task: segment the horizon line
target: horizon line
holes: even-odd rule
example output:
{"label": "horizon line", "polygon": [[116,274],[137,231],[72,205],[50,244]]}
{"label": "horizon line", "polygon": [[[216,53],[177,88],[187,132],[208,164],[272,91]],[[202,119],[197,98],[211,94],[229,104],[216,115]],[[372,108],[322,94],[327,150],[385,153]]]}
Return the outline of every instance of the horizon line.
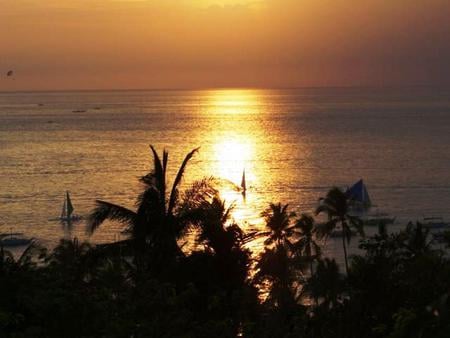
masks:
{"label": "horizon line", "polygon": [[168,91],[166,92],[175,91],[198,91],[221,90],[289,90],[312,89],[377,89],[398,88],[437,87],[446,88],[446,87],[450,88],[450,84],[401,84],[379,85],[374,84],[372,85],[337,85],[297,86],[276,86],[272,87],[254,86],[235,86],[237,87],[229,86],[205,87],[178,87],[170,88],[166,87],[156,88],[87,88],[81,89],[77,88],[67,89],[24,89],[0,90],[0,94],[7,93],[39,93],[62,92],[136,92],[143,91],[147,92]]}

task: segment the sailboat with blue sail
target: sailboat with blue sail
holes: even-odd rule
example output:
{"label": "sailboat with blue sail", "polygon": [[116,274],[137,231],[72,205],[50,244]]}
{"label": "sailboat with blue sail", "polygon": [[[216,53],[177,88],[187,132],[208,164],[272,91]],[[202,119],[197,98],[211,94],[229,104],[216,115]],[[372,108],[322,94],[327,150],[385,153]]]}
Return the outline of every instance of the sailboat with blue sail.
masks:
{"label": "sailboat with blue sail", "polygon": [[365,184],[361,178],[359,181],[354,184],[354,185],[347,189],[346,194],[351,202],[351,206],[356,209],[363,210],[367,210],[372,206],[372,202],[370,198]]}

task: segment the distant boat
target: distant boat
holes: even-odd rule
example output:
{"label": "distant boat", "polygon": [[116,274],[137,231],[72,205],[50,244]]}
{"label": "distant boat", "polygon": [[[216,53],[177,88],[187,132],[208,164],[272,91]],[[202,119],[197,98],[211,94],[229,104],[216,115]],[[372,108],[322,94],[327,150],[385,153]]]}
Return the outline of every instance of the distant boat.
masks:
{"label": "distant boat", "polygon": [[7,234],[0,234],[0,246],[4,247],[8,247],[23,246],[31,244],[33,238],[29,239],[29,238],[24,237],[23,233],[11,233]]}
{"label": "distant boat", "polygon": [[244,196],[246,193],[246,189],[247,191],[246,185],[245,170],[245,168],[243,171],[241,183],[242,193]]}
{"label": "distant boat", "polygon": [[377,212],[369,213],[360,217],[362,221],[363,221],[365,226],[379,226],[380,224],[387,225],[394,224],[396,220],[396,217],[393,217],[389,216],[389,214],[376,211]]}
{"label": "distant boat", "polygon": [[445,222],[443,218],[441,217],[424,217],[423,220],[423,226],[430,229],[450,229],[450,224],[449,222]]}
{"label": "distant boat", "polygon": [[438,243],[447,243],[450,239],[450,232],[448,231],[439,231],[441,232],[436,232],[432,233],[432,236],[434,240]]}
{"label": "distant boat", "polygon": [[82,217],[72,213],[74,212],[74,208],[70,198],[69,192],[67,191],[66,190],[66,195],[64,201],[60,218],[61,221],[77,221],[82,219]]}
{"label": "distant boat", "polygon": [[369,216],[367,217],[363,217],[362,220],[365,226],[377,226],[380,224],[387,225],[394,224],[396,219],[396,217],[377,217]]}

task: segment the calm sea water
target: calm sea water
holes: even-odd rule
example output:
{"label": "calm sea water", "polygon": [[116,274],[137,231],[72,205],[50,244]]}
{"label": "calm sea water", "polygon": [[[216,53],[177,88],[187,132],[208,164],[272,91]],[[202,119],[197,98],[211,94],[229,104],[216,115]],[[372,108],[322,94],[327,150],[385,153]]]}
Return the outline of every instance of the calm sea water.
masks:
{"label": "calm sea water", "polygon": [[[234,218],[247,228],[262,228],[259,214],[271,201],[289,203],[293,210],[310,212],[316,207],[318,198],[334,185],[344,187],[363,177],[373,201],[379,210],[394,215],[401,221],[421,219],[425,216],[440,216],[450,220],[450,88],[418,88],[368,89],[235,90],[189,91],[144,91],[0,93],[0,232],[19,231],[38,238],[45,244],[53,244],[65,234],[59,223],[49,220],[60,215],[65,190],[69,190],[77,213],[85,215],[92,209],[95,199],[103,199],[133,208],[135,198],[141,188],[137,179],[151,167],[149,144],[169,150],[169,163],[172,175],[188,151],[200,145],[200,150],[187,170],[184,185],[206,176],[221,177],[220,191],[227,201],[235,204]],[[118,236],[121,226],[106,223],[91,240],[95,242],[111,241]],[[249,189],[245,203],[235,188],[240,182],[244,167]],[[74,226],[73,235],[84,237],[84,224]]]}

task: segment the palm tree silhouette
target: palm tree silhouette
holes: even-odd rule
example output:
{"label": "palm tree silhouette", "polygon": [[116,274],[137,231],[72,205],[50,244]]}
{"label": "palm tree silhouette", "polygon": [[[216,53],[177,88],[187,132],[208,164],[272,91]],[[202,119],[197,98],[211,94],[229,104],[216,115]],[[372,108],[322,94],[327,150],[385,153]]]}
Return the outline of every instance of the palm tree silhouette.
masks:
{"label": "palm tree silhouette", "polygon": [[210,201],[204,201],[198,211],[198,220],[197,224],[200,233],[197,239],[198,243],[204,246],[206,254],[211,256],[215,265],[214,270],[217,275],[221,277],[223,283],[232,288],[242,287],[245,283],[248,277],[248,270],[250,266],[250,250],[244,246],[256,237],[256,232],[245,233],[230,217],[234,205],[227,207],[225,202],[217,195]]}
{"label": "palm tree silhouette", "polygon": [[296,250],[299,254],[308,258],[310,266],[310,271],[311,277],[313,274],[313,261],[319,258],[321,254],[321,249],[319,244],[315,240],[315,234],[316,230],[314,218],[310,215],[303,213],[298,220],[294,223],[294,228],[300,237],[300,238],[295,244]]}
{"label": "palm tree silhouette", "polygon": [[340,225],[342,230],[342,242],[344,253],[346,272],[348,276],[348,268],[347,245],[350,241],[352,236],[352,227],[361,235],[364,236],[363,227],[363,222],[357,217],[349,214],[349,200],[346,194],[340,189],[334,186],[327,194],[325,198],[320,198],[320,203],[316,210],[316,216],[324,212],[328,217],[328,221],[318,228],[318,233],[321,237],[330,235],[335,230],[338,225]]}
{"label": "palm tree silhouette", "polygon": [[281,203],[276,204],[270,203],[269,207],[264,210],[261,214],[265,221],[266,227],[270,230],[262,234],[269,236],[264,243],[267,245],[271,245],[275,243],[277,245],[284,245],[291,246],[291,242],[289,240],[293,233],[293,228],[291,224],[291,218],[296,215],[293,213],[288,214],[288,206],[287,204],[283,206]]}
{"label": "palm tree silhouette", "polygon": [[164,150],[161,159],[153,146],[149,146],[153,157],[153,169],[139,180],[144,184],[144,190],[137,198],[137,210],[133,211],[124,207],[97,199],[95,208],[88,219],[87,228],[90,235],[107,219],[120,222],[125,226],[125,233],[129,234],[135,250],[135,259],[138,266],[145,265],[144,254],[149,254],[152,260],[151,264],[156,270],[163,265],[167,265],[178,257],[184,255],[177,241],[185,232],[193,220],[196,208],[208,197],[212,196],[216,192],[207,179],[194,183],[191,188],[186,191],[183,198],[180,197],[179,188],[188,163],[198,150],[197,148],[188,153],[184,159],[170,188],[166,178],[168,159],[168,152]]}
{"label": "palm tree silhouette", "polygon": [[344,282],[343,278],[339,272],[339,268],[334,259],[325,258],[324,260],[320,259],[318,262],[316,272],[305,284],[302,292],[317,300],[321,300],[320,305],[328,310],[335,307],[339,304],[339,299],[344,289]]}
{"label": "palm tree silhouette", "polygon": [[230,216],[234,206],[232,205],[226,208],[226,202],[221,200],[219,196],[214,196],[211,202],[207,201],[203,202],[199,210],[199,219],[197,224],[201,230],[198,240],[200,243],[204,243],[206,247],[212,249],[217,255],[224,255],[228,254],[235,249],[241,250],[244,245],[256,237],[256,232],[248,233],[246,234],[238,225],[233,222],[230,222]]}
{"label": "palm tree silhouette", "polygon": [[37,255],[40,259],[44,254],[45,249],[40,246],[33,240],[22,253],[18,257],[14,257],[14,255],[9,251],[4,249],[3,245],[0,244],[0,277],[4,274],[16,272],[21,271],[27,271],[35,267],[37,263],[33,260]]}
{"label": "palm tree silhouette", "polygon": [[96,273],[99,257],[95,255],[91,245],[87,242],[80,242],[76,237],[70,240],[66,239],[60,240],[59,245],[53,250],[51,254],[46,257],[45,260],[49,268],[51,268],[67,285],[80,286],[91,281]]}
{"label": "palm tree silhouette", "polygon": [[431,250],[431,248],[433,241],[430,237],[430,229],[424,226],[420,222],[416,222],[415,226],[412,222],[409,222],[404,233],[405,241],[404,239],[404,244],[409,253],[414,256],[418,255],[423,254]]}
{"label": "palm tree silhouette", "polygon": [[268,301],[282,309],[287,309],[293,306],[297,303],[297,296],[298,282],[301,276],[304,265],[303,257],[295,256],[295,244],[293,244],[294,227],[291,223],[291,219],[296,214],[288,212],[288,205],[277,204],[271,203],[268,208],[261,213],[269,230],[262,234],[268,236],[264,243],[267,247],[261,255],[256,267],[257,271],[254,280],[260,283],[267,281],[271,284]]}
{"label": "palm tree silhouette", "polygon": [[268,303],[285,310],[295,305],[297,301],[299,282],[302,275],[302,262],[292,255],[287,246],[279,244],[272,248],[266,248],[264,252],[260,255],[259,259],[256,265],[256,272],[254,280],[258,283],[262,285],[269,281],[270,288],[267,300]]}

